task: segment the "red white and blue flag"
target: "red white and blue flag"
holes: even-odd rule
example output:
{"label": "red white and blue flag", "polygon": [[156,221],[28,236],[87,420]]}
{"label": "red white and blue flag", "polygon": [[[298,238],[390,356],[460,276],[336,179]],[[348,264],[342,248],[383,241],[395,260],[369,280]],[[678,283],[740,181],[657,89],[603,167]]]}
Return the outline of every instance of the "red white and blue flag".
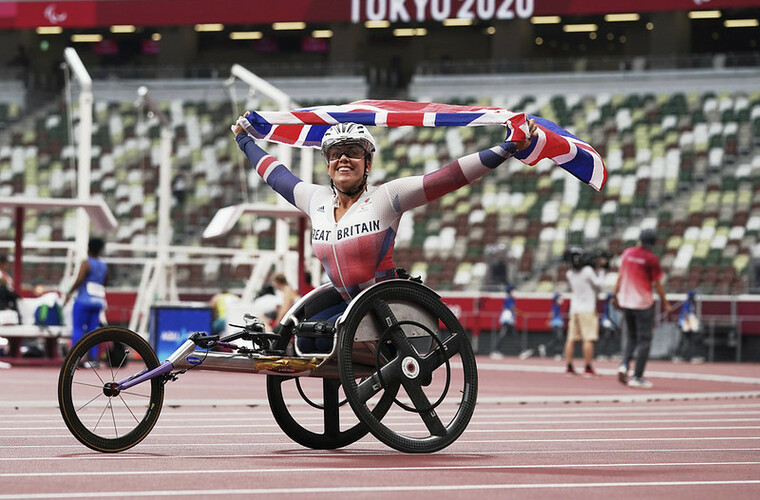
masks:
{"label": "red white and blue flag", "polygon": [[392,100],[361,100],[349,104],[321,106],[290,111],[255,111],[246,116],[248,125],[244,124],[247,132],[256,138],[299,147],[320,147],[322,138],[327,129],[334,124],[350,122],[379,127],[420,126],[434,127],[445,126],[474,126],[497,125],[505,126],[508,130],[507,141],[526,141],[528,134],[528,119],[535,119],[538,131],[529,147],[514,156],[524,163],[534,165],[544,159],[550,159],[579,179],[600,191],[607,179],[606,169],[600,154],[587,144],[556,124],[543,118],[493,107],[456,105]]}

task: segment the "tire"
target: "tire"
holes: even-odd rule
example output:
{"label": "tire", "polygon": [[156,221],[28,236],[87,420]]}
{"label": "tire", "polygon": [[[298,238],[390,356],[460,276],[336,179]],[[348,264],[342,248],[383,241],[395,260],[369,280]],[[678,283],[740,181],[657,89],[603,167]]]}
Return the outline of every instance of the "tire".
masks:
{"label": "tire", "polygon": [[[134,374],[158,367],[159,363],[155,353],[151,347],[141,336],[129,330],[115,327],[105,327],[93,331],[82,338],[71,350],[65,359],[59,375],[58,396],[61,415],[68,428],[81,443],[94,450],[107,453],[124,451],[141,442],[153,428],[161,412],[164,394],[164,384],[160,378],[154,378],[121,392],[108,394],[108,384],[123,380]],[[87,359],[92,348],[98,349],[100,359],[94,360]],[[84,367],[96,360],[100,367]]]}
{"label": "tire", "polygon": [[[409,453],[426,453],[438,451],[452,444],[467,427],[474,411],[477,397],[477,367],[470,342],[457,318],[432,290],[420,284],[405,280],[394,280],[380,283],[362,293],[351,306],[340,326],[338,363],[340,376],[347,398],[357,417],[368,426],[371,433],[378,439],[392,448]],[[399,408],[407,412],[405,419],[393,418],[391,424],[381,422],[382,417],[369,411],[366,401],[393,386],[403,387],[407,401],[394,400]],[[370,337],[374,337],[385,357],[377,356],[373,376],[357,384],[353,351],[360,341]],[[415,415],[410,424],[409,413]]]}
{"label": "tire", "polygon": [[[315,449],[337,449],[350,445],[368,434],[369,428],[356,418],[349,406],[344,405],[345,399],[341,401],[340,380],[332,378],[297,378],[274,375],[267,375],[267,391],[269,403],[274,419],[285,434],[294,441],[305,447]],[[388,396],[380,399],[372,411],[381,418],[392,405],[395,394],[389,391]],[[308,404],[306,406],[300,405],[296,408],[302,422],[313,422],[308,428],[297,421],[288,402],[299,397]],[[322,398],[318,399],[311,397],[319,391],[321,385]]]}

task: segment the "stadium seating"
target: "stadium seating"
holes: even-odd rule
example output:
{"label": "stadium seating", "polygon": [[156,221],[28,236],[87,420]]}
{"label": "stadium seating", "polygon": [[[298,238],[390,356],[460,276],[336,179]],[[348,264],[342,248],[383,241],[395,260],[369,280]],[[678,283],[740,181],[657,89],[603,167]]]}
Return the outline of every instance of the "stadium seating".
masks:
{"label": "stadium seating", "polygon": [[[510,267],[512,280],[531,290],[550,291],[564,288],[562,253],[570,245],[607,248],[617,254],[635,241],[643,220],[658,231],[658,249],[667,276],[669,291],[680,292],[696,287],[704,292],[735,293],[745,290],[751,250],[760,235],[760,92],[688,92],[674,91],[657,94],[633,92],[516,97],[462,97],[460,103],[504,105],[553,119],[577,135],[588,139],[604,156],[610,174],[606,187],[598,193],[547,162],[530,168],[514,160],[475,183],[405,215],[399,227],[395,263],[425,277],[431,286],[441,289],[479,289],[488,275],[485,255],[497,247]],[[254,176],[244,175],[242,158],[228,132],[232,117],[229,102],[179,99],[159,103],[171,122],[174,135],[174,168],[185,175],[188,187],[184,203],[172,200],[173,244],[274,249],[274,223],[244,219],[226,238],[204,243],[199,236],[217,208],[247,200],[272,201],[277,197]],[[91,193],[108,201],[121,225],[108,241],[144,246],[155,242],[160,129],[158,118],[142,116],[131,102],[95,99]],[[76,179],[64,105],[59,103],[22,132],[13,128],[0,145],[0,197],[21,194],[44,196],[73,196]],[[428,172],[465,153],[488,147],[503,140],[503,129],[452,128],[376,129],[379,148],[371,178],[373,182]],[[203,288],[209,282],[239,286],[251,269],[222,260],[205,264],[182,264],[177,274],[187,288]],[[42,242],[74,238],[74,213],[34,214],[25,222],[26,237]],[[64,266],[49,264],[34,270],[40,280],[55,284]],[[118,273],[119,285],[135,286],[140,273]],[[0,105],[0,121],[17,111]],[[314,181],[326,182],[326,173],[317,167]],[[0,232],[10,228],[9,218],[0,218]],[[242,178],[248,178],[248,190],[241,189]]]}

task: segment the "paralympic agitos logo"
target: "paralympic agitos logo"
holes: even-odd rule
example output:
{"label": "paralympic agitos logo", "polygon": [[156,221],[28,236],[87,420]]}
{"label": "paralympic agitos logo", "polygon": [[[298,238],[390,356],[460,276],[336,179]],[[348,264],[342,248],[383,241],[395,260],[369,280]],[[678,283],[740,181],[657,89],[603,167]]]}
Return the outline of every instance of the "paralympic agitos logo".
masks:
{"label": "paralympic agitos logo", "polygon": [[67,12],[58,12],[55,4],[49,4],[44,10],[43,14],[46,20],[50,22],[51,25],[57,25],[67,20],[68,16]]}

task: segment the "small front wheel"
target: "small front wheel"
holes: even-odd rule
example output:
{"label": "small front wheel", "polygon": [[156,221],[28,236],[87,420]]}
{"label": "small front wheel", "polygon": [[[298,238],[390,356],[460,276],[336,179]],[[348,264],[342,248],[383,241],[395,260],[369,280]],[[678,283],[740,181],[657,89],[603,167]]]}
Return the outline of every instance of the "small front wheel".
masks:
{"label": "small front wheel", "polygon": [[118,390],[117,383],[132,376],[155,368],[160,364],[151,346],[139,335],[127,329],[112,327],[105,327],[90,332],[75,345],[64,361],[59,377],[58,388],[59,405],[64,422],[75,437],[86,446],[99,452],[119,452],[133,447],[145,438],[154,426],[161,412],[164,393],[164,383],[157,377],[125,390]]}

